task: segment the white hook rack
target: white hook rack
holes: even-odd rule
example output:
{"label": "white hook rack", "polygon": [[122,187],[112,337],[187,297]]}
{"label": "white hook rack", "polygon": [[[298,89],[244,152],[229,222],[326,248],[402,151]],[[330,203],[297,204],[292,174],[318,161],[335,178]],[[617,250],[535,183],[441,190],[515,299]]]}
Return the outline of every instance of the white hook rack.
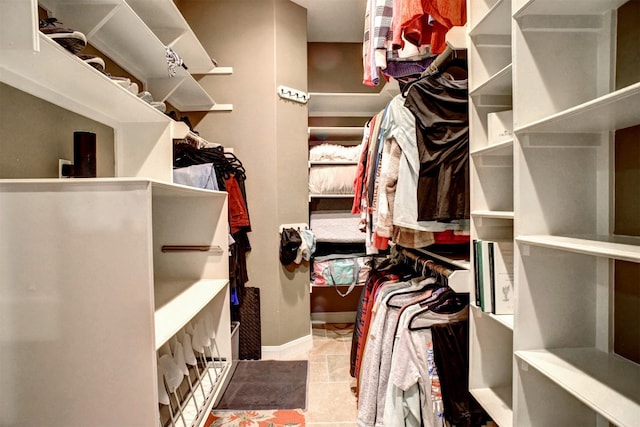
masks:
{"label": "white hook rack", "polygon": [[299,90],[280,85],[277,90],[280,97],[286,99],[299,103],[306,104],[311,96],[307,93]]}

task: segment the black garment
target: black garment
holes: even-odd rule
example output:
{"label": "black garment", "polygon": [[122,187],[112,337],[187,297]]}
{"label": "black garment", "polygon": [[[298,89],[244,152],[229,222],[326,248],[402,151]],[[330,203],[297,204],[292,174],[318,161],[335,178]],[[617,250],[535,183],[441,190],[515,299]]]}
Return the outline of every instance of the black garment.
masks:
{"label": "black garment", "polygon": [[[248,215],[248,208],[245,183],[246,177],[246,172],[240,160],[233,153],[225,153],[223,146],[207,148],[198,148],[186,143],[173,143],[173,152],[174,168],[186,167],[199,164],[212,163],[215,171],[219,191],[227,191],[226,182],[232,175],[239,186]],[[247,253],[251,250],[248,234],[251,230],[250,224],[231,234],[236,244],[230,245],[229,273],[230,286],[232,290],[232,305],[242,304],[244,286],[249,281],[246,260]],[[238,320],[238,316],[232,309],[232,320]]]}
{"label": "black garment", "polygon": [[448,423],[457,427],[471,427],[482,426],[490,418],[480,405],[473,397],[468,390],[469,357],[468,336],[469,321],[463,321],[431,325],[431,329],[435,362],[441,386],[445,418]]}
{"label": "black garment", "polygon": [[468,80],[450,80],[441,76],[429,76],[413,82],[407,92],[405,104],[416,118],[416,133],[420,164],[417,195],[418,203],[418,220],[423,221],[463,219],[468,218],[470,213],[469,198],[469,165],[468,161],[469,147],[468,92]]}
{"label": "black garment", "polygon": [[207,148],[197,148],[188,144],[180,143],[174,143],[173,148],[174,168],[186,167],[198,164],[209,163],[213,163],[218,183],[218,187],[220,191],[226,191],[226,186],[225,181],[233,174],[238,182],[246,180],[246,172],[240,160],[231,153],[225,153],[222,146]]}

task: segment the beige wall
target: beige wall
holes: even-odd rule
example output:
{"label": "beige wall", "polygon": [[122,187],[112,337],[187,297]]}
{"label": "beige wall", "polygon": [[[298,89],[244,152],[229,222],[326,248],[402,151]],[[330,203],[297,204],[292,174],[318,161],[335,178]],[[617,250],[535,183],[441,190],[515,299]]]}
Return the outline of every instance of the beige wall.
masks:
{"label": "beige wall", "polygon": [[96,132],[96,144],[97,172],[100,177],[114,177],[114,134],[111,128],[54,105],[7,85],[0,83],[0,178],[58,178],[58,158],[73,160],[73,132],[77,130]]}
{"label": "beige wall", "polygon": [[252,226],[250,237],[252,249],[248,257],[249,287],[260,287],[262,339],[262,346],[278,346],[310,334],[309,293],[309,271],[305,266],[289,271],[283,268],[278,260],[279,225],[285,223],[304,223],[308,221],[307,178],[307,106],[280,99],[276,92],[279,84],[307,91],[306,10],[287,0],[217,0],[213,2],[196,0],[182,0],[179,5],[185,17],[209,53],[220,65],[233,67],[233,76],[203,76],[200,82],[218,103],[233,103],[233,111],[228,113],[209,113],[199,119],[195,129],[205,138],[232,148],[247,170],[247,197]]}

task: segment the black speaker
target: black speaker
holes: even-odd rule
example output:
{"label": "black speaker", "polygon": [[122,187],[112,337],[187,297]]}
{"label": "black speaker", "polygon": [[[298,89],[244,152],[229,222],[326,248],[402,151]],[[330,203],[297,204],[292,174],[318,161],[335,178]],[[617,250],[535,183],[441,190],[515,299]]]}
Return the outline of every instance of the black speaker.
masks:
{"label": "black speaker", "polygon": [[74,161],[73,176],[77,178],[93,178],[97,176],[96,143],[96,136],[93,132],[79,131],[74,131]]}

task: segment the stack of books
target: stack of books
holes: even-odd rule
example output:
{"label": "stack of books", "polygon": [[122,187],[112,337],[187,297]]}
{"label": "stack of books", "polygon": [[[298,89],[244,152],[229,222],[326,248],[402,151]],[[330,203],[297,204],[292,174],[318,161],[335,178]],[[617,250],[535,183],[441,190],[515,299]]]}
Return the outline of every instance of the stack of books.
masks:
{"label": "stack of books", "polygon": [[475,304],[485,312],[496,314],[513,314],[514,286],[513,252],[514,248],[512,241],[501,241],[473,240],[473,257],[475,288]]}

